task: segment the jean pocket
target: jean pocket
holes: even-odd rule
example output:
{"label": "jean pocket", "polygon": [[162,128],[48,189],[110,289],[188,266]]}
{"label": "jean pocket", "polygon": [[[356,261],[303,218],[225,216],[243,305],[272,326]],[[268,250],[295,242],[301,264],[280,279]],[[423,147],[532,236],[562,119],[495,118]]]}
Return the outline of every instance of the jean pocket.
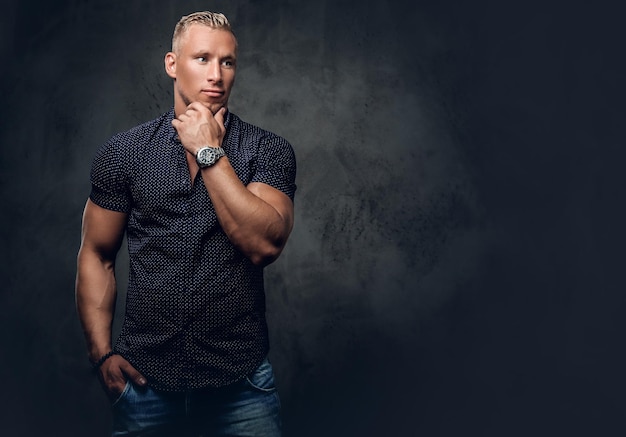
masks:
{"label": "jean pocket", "polygon": [[131,388],[131,385],[130,380],[127,380],[124,389],[117,398],[113,401],[112,406],[115,406],[127,395]]}
{"label": "jean pocket", "polygon": [[275,383],[274,378],[273,369],[268,359],[265,359],[257,369],[245,378],[248,384],[248,385],[257,390],[264,392],[271,392],[276,391]]}

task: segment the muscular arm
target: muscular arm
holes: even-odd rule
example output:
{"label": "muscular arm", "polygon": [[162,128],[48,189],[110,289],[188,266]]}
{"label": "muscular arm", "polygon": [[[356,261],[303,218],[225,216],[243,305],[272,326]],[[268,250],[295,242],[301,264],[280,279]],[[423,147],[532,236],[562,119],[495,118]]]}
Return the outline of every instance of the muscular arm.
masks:
{"label": "muscular arm", "polygon": [[76,295],[77,309],[87,342],[89,358],[95,362],[99,357],[111,350],[111,329],[115,306],[116,296],[115,259],[122,240],[126,221],[126,214],[107,210],[100,207],[88,200],[84,211],[81,241],[77,262]]}
{"label": "muscular arm", "polygon": [[[126,223],[126,214],[105,209],[88,200],[84,210],[81,243],[77,259],[76,296],[76,306],[86,339],[89,359],[94,362],[111,350],[111,331],[116,298],[115,259],[121,244]],[[114,396],[122,391],[125,383],[124,373],[141,384],[137,371],[121,357],[116,356],[107,360],[100,369],[100,375],[109,394]]]}
{"label": "muscular arm", "polygon": [[[254,263],[258,265],[266,265],[274,261],[281,253],[293,226],[293,204],[290,198],[280,191],[264,183],[251,183],[246,186],[239,180],[227,157],[223,157],[213,166],[201,170],[204,182],[215,209],[220,224],[232,243]],[[197,167],[194,156],[199,149],[207,145],[221,145],[225,131],[223,120],[224,108],[213,116],[210,111],[199,103],[192,103],[185,112],[172,122],[177,130],[182,143],[189,155],[188,162],[193,175]]]}
{"label": "muscular arm", "polygon": [[266,265],[274,261],[280,254],[285,245],[293,225],[293,204],[290,198],[278,190],[266,184],[254,182],[245,187],[238,178],[227,158],[223,157],[213,166],[202,170],[203,179],[215,208],[218,219],[225,232],[236,247],[249,257],[252,262],[258,265]]}

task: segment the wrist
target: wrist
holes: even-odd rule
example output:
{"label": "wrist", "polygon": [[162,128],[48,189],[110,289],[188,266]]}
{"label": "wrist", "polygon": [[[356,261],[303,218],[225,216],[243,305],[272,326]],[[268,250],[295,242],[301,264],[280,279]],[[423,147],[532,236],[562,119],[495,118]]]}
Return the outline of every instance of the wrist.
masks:
{"label": "wrist", "polygon": [[223,157],[226,156],[224,149],[220,147],[205,146],[197,151],[195,156],[197,164],[201,169],[213,166],[215,164]]}
{"label": "wrist", "polygon": [[113,349],[112,345],[110,341],[104,341],[104,339],[101,341],[95,341],[88,345],[87,352],[87,356],[88,360],[92,363],[96,362],[104,355]]}
{"label": "wrist", "polygon": [[91,365],[93,370],[96,371],[110,358],[114,355],[117,355],[117,352],[110,350],[110,351],[102,355],[96,360],[90,360]]}

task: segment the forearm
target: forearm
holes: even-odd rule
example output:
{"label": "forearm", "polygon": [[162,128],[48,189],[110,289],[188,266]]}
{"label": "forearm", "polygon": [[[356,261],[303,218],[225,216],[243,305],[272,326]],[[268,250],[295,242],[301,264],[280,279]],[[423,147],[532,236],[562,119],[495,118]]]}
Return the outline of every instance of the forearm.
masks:
{"label": "forearm", "polygon": [[275,260],[282,251],[292,227],[292,219],[288,213],[282,212],[266,201],[253,189],[246,187],[238,178],[228,160],[225,156],[213,166],[202,170],[202,176],[214,207],[221,226],[233,244],[256,264],[265,265]]}
{"label": "forearm", "polygon": [[89,359],[95,361],[111,349],[111,330],[115,307],[116,295],[116,285],[114,269],[114,262],[102,260],[95,255],[81,250],[78,256],[78,260],[76,284],[76,302],[77,310],[86,340]]}

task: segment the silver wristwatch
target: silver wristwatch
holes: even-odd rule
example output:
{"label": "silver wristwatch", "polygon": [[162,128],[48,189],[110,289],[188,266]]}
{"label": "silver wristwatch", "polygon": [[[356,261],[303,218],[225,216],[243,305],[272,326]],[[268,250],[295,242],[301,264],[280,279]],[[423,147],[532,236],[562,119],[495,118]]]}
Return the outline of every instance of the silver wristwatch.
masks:
{"label": "silver wristwatch", "polygon": [[197,152],[196,157],[196,162],[200,168],[204,168],[209,167],[215,164],[221,157],[225,156],[225,151],[220,147],[203,147]]}

